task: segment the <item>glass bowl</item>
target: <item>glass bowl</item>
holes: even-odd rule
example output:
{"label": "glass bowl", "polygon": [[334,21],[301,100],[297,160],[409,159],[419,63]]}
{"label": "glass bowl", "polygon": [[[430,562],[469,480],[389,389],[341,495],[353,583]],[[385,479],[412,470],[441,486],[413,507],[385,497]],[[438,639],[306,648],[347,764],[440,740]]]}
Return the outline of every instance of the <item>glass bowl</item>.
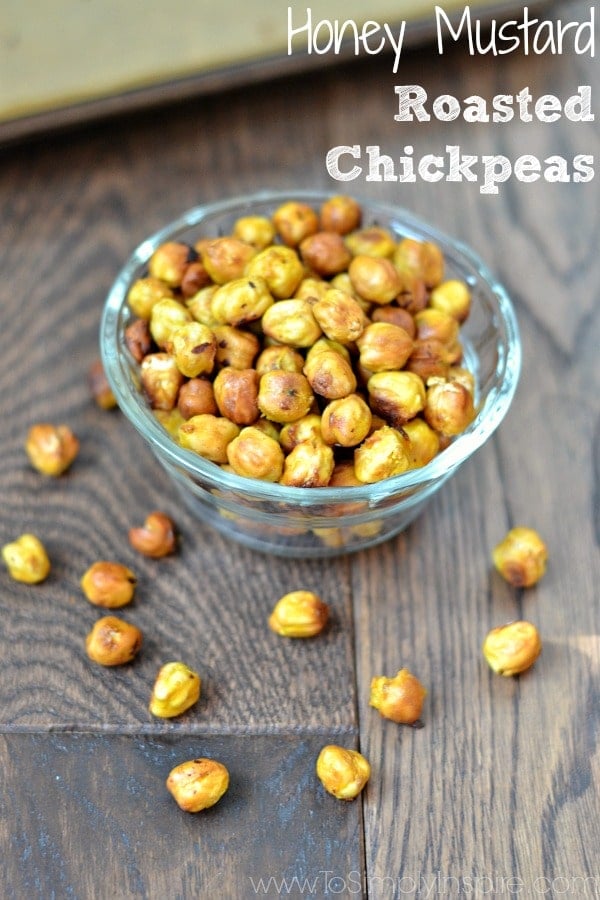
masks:
{"label": "glass bowl", "polygon": [[200,237],[227,234],[238,217],[251,214],[270,215],[284,200],[295,199],[319,206],[331,193],[314,191],[291,192],[265,192],[193,208],[140,244],[119,274],[106,299],[100,330],[101,355],[106,374],[121,411],[150,447],[177,488],[184,504],[199,518],[229,538],[262,552],[291,557],[327,557],[355,551],[383,542],[405,529],[453,473],[489,438],[505,416],[513,398],[520,372],[521,348],[515,313],[505,290],[471,250],[402,209],[360,200],[363,211],[363,227],[373,223],[389,228],[399,239],[406,236],[438,243],[446,260],[446,277],[463,279],[471,287],[472,311],[460,330],[465,364],[476,379],[476,419],[452,443],[425,466],[379,482],[358,487],[318,488],[291,487],[238,476],[179,446],[154,416],[139,388],[139,367],[126,348],[123,333],[131,317],[126,300],[131,283],[146,274],[149,257],[160,244],[172,239],[192,243]]}

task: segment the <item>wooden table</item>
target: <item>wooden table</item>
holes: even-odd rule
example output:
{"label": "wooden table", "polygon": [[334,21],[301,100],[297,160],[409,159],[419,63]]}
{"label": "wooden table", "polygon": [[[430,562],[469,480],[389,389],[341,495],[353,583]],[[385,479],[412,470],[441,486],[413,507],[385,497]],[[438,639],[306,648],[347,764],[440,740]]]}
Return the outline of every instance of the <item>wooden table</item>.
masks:
{"label": "wooden table", "polygon": [[[29,588],[0,573],[2,679],[0,696],[2,895],[7,898],[246,898],[256,896],[428,897],[438,895],[600,896],[599,845],[600,624],[597,604],[600,474],[598,189],[590,184],[505,183],[496,196],[481,195],[477,184],[334,182],[325,171],[325,155],[332,145],[376,145],[395,158],[411,143],[417,156],[459,144],[465,153],[548,156],[598,152],[597,126],[567,122],[494,125],[436,122],[411,126],[395,123],[395,83],[422,84],[431,96],[549,91],[565,99],[586,83],[599,90],[597,65],[584,56],[505,57],[494,65],[456,49],[439,60],[430,48],[405,57],[396,77],[387,58],[377,58],[215,95],[3,149],[0,172],[0,304],[1,542],[32,530],[45,541],[54,566],[45,584]],[[516,401],[499,431],[438,495],[408,531],[376,549],[323,562],[269,558],[232,544],[185,513],[149,451],[119,413],[102,411],[92,402],[87,383],[104,297],[127,254],[148,234],[192,205],[259,189],[317,186],[404,205],[474,247],[506,285],[516,305],[525,359]],[[79,579],[92,560],[121,559],[139,574],[137,598],[126,615],[144,631],[144,647],[135,664],[112,671],[93,665],[84,654],[84,637],[99,613],[80,592]],[[490,549],[517,522],[539,528],[550,549],[549,571],[536,588],[515,592],[491,570]],[[163,786],[173,764],[202,754],[220,759],[231,771],[231,788],[217,807],[196,817],[181,812]],[[530,673],[514,679],[492,675],[479,650],[488,628],[522,616],[538,624],[545,645],[542,656]],[[300,586],[319,591],[333,608],[333,623],[325,635],[311,642],[284,641],[267,630],[266,617],[278,596]],[[421,730],[384,721],[367,703],[371,676],[393,673],[406,664],[429,688]],[[359,801],[342,803],[325,794],[313,774],[318,749],[330,742],[359,747],[372,763],[372,779]],[[81,453],[67,475],[47,480],[31,468],[22,449],[27,428],[37,421],[69,422],[81,439]],[[149,691],[159,665],[181,657],[204,678],[199,706],[172,723],[153,719],[147,711]],[[182,536],[179,554],[160,562],[140,558],[126,543],[127,529],[156,507],[174,515]]]}

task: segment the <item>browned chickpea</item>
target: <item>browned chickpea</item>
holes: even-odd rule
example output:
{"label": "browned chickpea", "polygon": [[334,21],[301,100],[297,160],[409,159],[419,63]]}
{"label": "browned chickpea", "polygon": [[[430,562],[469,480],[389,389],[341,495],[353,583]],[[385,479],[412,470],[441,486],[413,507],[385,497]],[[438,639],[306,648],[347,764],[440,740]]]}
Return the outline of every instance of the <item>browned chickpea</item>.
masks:
{"label": "browned chickpea", "polygon": [[228,366],[239,369],[247,369],[252,367],[254,360],[260,349],[260,343],[258,337],[251,332],[228,325],[219,325],[212,328],[217,341],[216,360],[218,365],[222,367]]}
{"label": "browned chickpea", "polygon": [[268,217],[260,215],[251,215],[238,218],[234,224],[232,232],[233,236],[254,248],[257,252],[269,246],[273,242],[276,233],[275,228],[271,221]]}
{"label": "browned chickpea", "polygon": [[304,364],[304,357],[290,346],[273,345],[264,349],[256,361],[255,367],[259,375],[263,375],[265,372],[277,369],[289,371],[302,372]]}
{"label": "browned chickpea", "polygon": [[143,555],[155,559],[162,558],[173,553],[177,545],[177,536],[174,521],[162,511],[154,511],[149,513],[143,525],[139,527],[133,527],[129,529],[128,536],[129,542],[133,548]]}
{"label": "browned chickpea", "polygon": [[434,430],[448,436],[454,436],[462,432],[474,420],[475,412],[473,398],[469,390],[457,381],[448,382],[441,379],[428,387],[424,415],[427,422]]}
{"label": "browned chickpea", "polygon": [[55,425],[51,423],[37,423],[30,427],[25,442],[25,451],[32,466],[40,473],[53,477],[57,477],[63,474],[71,465],[77,456],[80,448],[79,440],[69,426],[63,424]]}
{"label": "browned chickpea", "polygon": [[239,434],[240,428],[227,418],[205,414],[201,414],[193,417],[179,426],[178,439],[182,447],[193,451],[212,462],[223,464],[227,462],[227,445]]}
{"label": "browned chickpea", "polygon": [[356,377],[349,362],[339,353],[333,350],[326,350],[315,355],[308,357],[304,368],[304,372],[313,391],[321,396],[331,400],[344,397],[354,392],[357,386]]}
{"label": "browned chickpea", "polygon": [[426,287],[433,288],[442,282],[444,274],[444,260],[442,252],[436,244],[426,241],[422,242],[412,238],[405,238],[399,242],[394,254],[394,264],[402,271],[408,271],[424,281]]}
{"label": "browned chickpea", "polygon": [[354,452],[354,468],[356,476],[362,483],[374,483],[396,475],[401,474],[410,468],[410,461],[406,447],[406,442],[397,430],[388,426],[384,426],[371,434]]}
{"label": "browned chickpea", "polygon": [[171,351],[174,356],[179,371],[187,377],[194,378],[200,375],[207,375],[211,373],[214,367],[217,346],[216,337],[210,328],[198,322],[189,322],[181,327],[173,334]]}
{"label": "browned chickpea", "polygon": [[320,231],[303,239],[300,245],[300,252],[303,262],[312,270],[322,276],[327,277],[334,275],[347,269],[351,256],[341,235],[334,232]]}
{"label": "browned chickpea", "polygon": [[431,377],[446,377],[449,370],[449,363],[447,357],[447,349],[442,342],[436,339],[429,339],[425,340],[415,340],[413,350],[405,366],[407,370],[419,375],[425,382]]}
{"label": "browned chickpea", "polygon": [[332,287],[313,305],[312,310],[314,317],[328,338],[343,343],[350,343],[356,341],[362,333],[366,324],[364,312],[355,299],[344,291]]}
{"label": "browned chickpea", "polygon": [[302,373],[282,370],[274,370],[265,372],[260,378],[258,400],[258,406],[262,414],[268,419],[285,424],[301,418],[307,414],[311,407],[314,398],[309,381]]}
{"label": "browned chickpea", "polygon": [[157,352],[145,356],[140,365],[140,378],[143,391],[153,409],[172,410],[176,405],[179,390],[184,381],[184,377],[178,368],[174,357],[165,352]]}
{"label": "browned chickpea", "polygon": [[[170,287],[179,287],[188,265],[197,259],[197,252],[186,243],[171,241],[163,244],[156,249],[150,259],[148,265],[149,275],[164,282]],[[136,316],[141,314],[137,311]]]}
{"label": "browned chickpea", "polygon": [[197,321],[209,327],[217,325],[218,323],[212,312],[212,299],[219,286],[212,284],[202,288],[195,294],[192,297],[186,298],[185,305],[192,318]]}
{"label": "browned chickpea", "polygon": [[279,435],[279,439],[282,447],[285,453],[289,453],[297,444],[307,440],[322,440],[321,423],[321,416],[316,413],[310,413],[295,421],[287,424],[283,426]]}
{"label": "browned chickpea", "polygon": [[424,384],[421,378],[412,372],[400,371],[382,371],[372,375],[367,384],[370,400],[371,409],[384,418],[395,427],[401,426],[420,412],[425,406],[426,393]]}
{"label": "browned chickpea", "polygon": [[316,300],[321,299],[330,287],[330,282],[320,278],[314,277],[304,277],[300,283],[294,294],[294,298],[308,300],[312,302]]}
{"label": "browned chickpea", "polygon": [[227,324],[236,327],[259,319],[274,301],[264,278],[252,276],[235,279],[221,285],[212,296],[211,305],[211,313],[220,324]]}
{"label": "browned chickpea", "polygon": [[107,608],[118,608],[130,603],[133,598],[137,581],[136,577],[130,569],[122,564],[110,561],[97,561],[90,566],[80,580],[80,585],[84,594],[90,603]]}
{"label": "browned chickpea", "polygon": [[428,291],[425,282],[412,273],[407,271],[399,270],[401,281],[401,288],[394,302],[400,307],[407,310],[410,314],[414,315],[418,312],[426,307],[428,300]]}
{"label": "browned chickpea", "polygon": [[278,441],[257,427],[247,427],[242,429],[240,433],[227,447],[227,457],[230,465],[235,473],[242,476],[273,482],[278,482],[282,474],[284,462],[284,453]]}
{"label": "browned chickpea", "polygon": [[308,487],[322,487],[327,486],[333,472],[334,464],[334,458],[332,449],[320,440],[306,440],[296,445],[285,459],[283,473],[279,482],[285,486]]}
{"label": "browned chickpea", "polygon": [[360,227],[362,216],[362,209],[356,200],[346,195],[334,195],[322,203],[320,210],[320,226],[323,231],[336,232],[344,236]]}
{"label": "browned chickpea", "polygon": [[400,724],[414,725],[419,719],[427,692],[420,680],[404,667],[392,678],[381,676],[374,677],[371,682],[369,703],[384,717]]}
{"label": "browned chickpea", "polygon": [[379,226],[371,226],[360,230],[356,231],[346,237],[346,244],[350,250],[353,256],[365,255],[376,258],[383,258],[390,257],[394,252],[396,245],[394,238],[388,230]]}
{"label": "browned chickpea", "polygon": [[351,361],[351,357],[348,348],[342,343],[325,338],[321,338],[307,351],[305,362],[308,363],[315,357],[321,353],[334,351],[344,358],[350,365]]}
{"label": "browned chickpea", "polygon": [[130,322],[125,329],[124,337],[126,346],[129,352],[138,363],[149,353],[152,347],[152,339],[147,321],[141,318],[137,318]]}
{"label": "browned chickpea", "polygon": [[239,425],[250,425],[259,417],[258,398],[259,374],[253,369],[246,369],[242,370],[231,367],[225,367],[219,372],[214,380],[213,385],[215,400],[222,415]]}
{"label": "browned chickpea", "polygon": [[263,279],[266,283],[268,289],[273,296],[279,299],[286,299],[292,297],[305,274],[303,266],[294,248],[274,245],[264,249],[251,259],[246,269],[246,275],[250,280]]}
{"label": "browned chickpea", "polygon": [[192,321],[192,317],[184,305],[175,299],[165,298],[156,303],[152,310],[150,321],[150,332],[154,341],[161,350],[170,350],[171,343],[174,333],[182,326]]}
{"label": "browned chickpea", "polygon": [[421,417],[417,416],[408,422],[402,425],[402,430],[408,438],[408,452],[412,467],[416,468],[424,466],[434,458],[438,453],[440,449],[440,440],[438,435]]}
{"label": "browned chickpea", "polygon": [[354,288],[361,297],[370,302],[384,305],[391,302],[399,293],[401,286],[401,280],[398,272],[388,258],[376,258],[365,255],[360,255],[353,258],[348,268],[348,272]]}
{"label": "browned chickpea", "polygon": [[360,353],[360,364],[372,372],[400,369],[405,365],[413,350],[413,341],[407,332],[399,326],[382,322],[374,322],[367,327],[356,342]]}
{"label": "browned chickpea", "polygon": [[255,249],[250,245],[234,237],[227,236],[209,240],[201,245],[201,260],[212,281],[219,285],[242,278],[249,260],[255,255]]}
{"label": "browned chickpea", "polygon": [[416,328],[413,316],[408,310],[399,307],[394,304],[390,304],[385,306],[378,306],[373,309],[371,317],[373,322],[384,322],[389,324],[393,324],[404,329],[411,339],[414,339],[416,335]]}
{"label": "browned chickpea", "polygon": [[203,413],[216,414],[218,410],[215,400],[212,382],[204,378],[192,378],[181,386],[178,395],[178,399],[177,403],[178,409],[184,419],[188,419],[195,415],[198,415]]}
{"label": "browned chickpea", "polygon": [[149,320],[150,318],[153,306],[160,300],[166,298],[173,298],[173,292],[169,286],[159,278],[148,276],[135,281],[129,290],[127,296],[127,302],[132,313],[139,318],[145,320]]}
{"label": "browned chickpea", "polygon": [[361,443],[370,432],[372,417],[370,408],[359,394],[351,394],[346,397],[331,401],[322,412],[321,427],[323,439],[327,444],[348,447],[354,447]]}
{"label": "browned chickpea", "polygon": [[116,407],[117,403],[105,373],[101,359],[95,359],[88,368],[88,383],[91,394],[97,406],[106,410],[112,409]]}
{"label": "browned chickpea", "polygon": [[298,201],[287,201],[280,205],[273,214],[273,223],[284,244],[291,247],[297,247],[304,238],[315,233],[319,227],[319,219],[313,208],[306,203]]}
{"label": "browned chickpea", "polygon": [[435,308],[427,308],[416,313],[414,319],[417,330],[417,339],[422,340],[434,339],[439,341],[448,349],[453,349],[458,342],[459,334],[459,322],[446,312]]}
{"label": "browned chickpea", "polygon": [[212,283],[210,277],[203,263],[198,260],[189,264],[185,271],[181,282],[180,289],[182,296],[187,299],[193,297],[199,291]]}
{"label": "browned chickpea", "polygon": [[86,639],[86,651],[89,658],[100,665],[107,666],[123,665],[133,660],[142,646],[142,633],[137,627],[114,616],[106,616],[96,622]]}
{"label": "browned chickpea", "polygon": [[313,313],[313,308],[307,300],[301,299],[290,299],[288,300],[281,300],[271,306],[262,317],[261,323],[264,334],[280,343],[294,348],[309,347],[322,335],[320,326]]}

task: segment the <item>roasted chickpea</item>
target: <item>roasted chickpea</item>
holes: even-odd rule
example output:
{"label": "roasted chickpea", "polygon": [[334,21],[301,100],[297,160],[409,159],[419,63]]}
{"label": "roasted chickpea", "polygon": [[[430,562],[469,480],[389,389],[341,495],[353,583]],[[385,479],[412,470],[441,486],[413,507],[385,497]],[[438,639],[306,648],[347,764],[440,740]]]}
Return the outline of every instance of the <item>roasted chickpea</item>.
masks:
{"label": "roasted chickpea", "polygon": [[242,279],[249,260],[256,254],[254,247],[236,238],[227,236],[206,241],[201,244],[201,256],[202,262],[208,274],[214,283],[221,285],[231,281]]}
{"label": "roasted chickpea", "polygon": [[107,410],[115,408],[117,403],[105,373],[101,359],[97,359],[92,362],[88,369],[88,382],[91,394],[97,406],[103,409]]}
{"label": "roasted chickpea", "polygon": [[396,325],[383,322],[372,322],[367,327],[356,341],[360,354],[360,364],[373,373],[388,370],[402,369],[413,351],[414,343],[409,334],[402,328]]}
{"label": "roasted chickpea", "polygon": [[177,403],[178,409],[184,419],[188,419],[195,415],[206,413],[214,415],[217,414],[218,410],[214,395],[213,385],[212,382],[204,378],[192,378],[181,386],[178,395],[178,399]]}
{"label": "roasted chickpea", "polygon": [[2,547],[2,557],[10,575],[13,580],[29,584],[35,584],[40,583],[48,577],[51,569],[51,564],[44,545],[35,534],[25,533],[12,542],[8,543]]}
{"label": "roasted chickpea", "polygon": [[144,356],[150,352],[152,347],[152,339],[147,321],[139,318],[130,322],[125,329],[124,336],[126,346],[129,352],[135,360],[139,363],[143,360]]}
{"label": "roasted chickpea", "polygon": [[320,231],[305,238],[301,243],[299,248],[302,259],[306,266],[323,277],[329,277],[345,270],[348,266],[351,256],[341,235],[334,232]]}
{"label": "roasted chickpea", "polygon": [[331,288],[313,305],[312,310],[314,317],[327,337],[332,340],[342,343],[351,343],[357,340],[363,332],[366,322],[363,310],[354,298],[342,290]]}
{"label": "roasted chickpea", "polygon": [[354,393],[343,398],[331,401],[323,411],[321,419],[321,429],[323,440],[330,445],[339,445],[345,447],[354,447],[360,444],[368,435],[371,427],[372,415],[369,407],[362,397]]}
{"label": "roasted chickpea", "polygon": [[172,769],[166,781],[167,788],[180,808],[185,812],[194,813],[204,810],[216,804],[227,790],[229,783],[229,774],[225,766],[212,759],[199,758],[194,760],[184,762]]}
{"label": "roasted chickpea", "polygon": [[292,297],[305,274],[303,265],[294,249],[287,247],[274,245],[264,249],[251,259],[246,270],[246,277],[253,281],[259,278],[264,280],[270,293],[278,299],[286,299]]}
{"label": "roasted chickpea", "polygon": [[475,418],[475,411],[472,395],[464,385],[456,381],[448,381],[440,380],[428,386],[424,411],[424,416],[429,425],[435,430],[445,435],[454,436],[462,432]]}
{"label": "roasted chickpea", "polygon": [[213,383],[215,400],[221,414],[239,425],[250,425],[259,418],[258,398],[259,376],[255,369],[246,369],[242,370],[231,367],[225,367],[219,371]]}
{"label": "roasted chickpea", "polygon": [[251,368],[260,348],[260,342],[255,334],[229,325],[217,325],[212,329],[217,340],[216,361],[219,367],[231,367],[239,369],[246,369]]}
{"label": "roasted chickpea", "polygon": [[465,321],[469,315],[471,303],[471,294],[469,289],[465,282],[455,279],[451,279],[443,282],[433,289],[430,296],[429,301],[431,307],[447,313],[461,323]]}
{"label": "roasted chickpea", "polygon": [[354,468],[357,478],[363,483],[374,483],[407,471],[410,467],[410,461],[405,442],[397,430],[388,426],[384,426],[371,434],[354,452]]}
{"label": "roasted chickpea", "polygon": [[352,284],[357,293],[366,300],[373,303],[384,305],[390,303],[399,293],[401,286],[400,275],[390,260],[385,258],[377,258],[365,255],[354,256],[350,263],[348,271]]}
{"label": "roasted chickpea", "polygon": [[257,252],[269,246],[273,242],[276,232],[274,225],[268,217],[260,215],[250,215],[238,218],[234,224],[232,233],[234,237],[253,247]]}
{"label": "roasted chickpea", "polygon": [[170,287],[179,287],[189,263],[197,260],[197,252],[186,243],[170,241],[159,246],[152,255],[148,264],[149,275],[153,278],[159,279]]}
{"label": "roasted chickpea", "polygon": [[227,457],[232,470],[239,475],[271,482],[278,482],[283,472],[284,458],[284,453],[278,441],[260,428],[252,427],[246,427],[241,430],[240,434],[231,441],[227,448]]}
{"label": "roasted chickpea", "polygon": [[192,316],[183,304],[176,299],[164,298],[155,304],[151,312],[150,325],[150,332],[154,341],[161,350],[169,350],[174,333],[184,325],[192,321]]}
{"label": "roasted chickpea", "polygon": [[291,347],[283,345],[274,345],[265,348],[256,361],[255,368],[259,375],[263,375],[265,372],[278,369],[293,372],[302,372],[304,364],[304,357],[298,352]]}
{"label": "roasted chickpea", "polygon": [[279,300],[265,311],[261,321],[263,333],[279,343],[295,348],[310,347],[322,334],[319,324],[313,313],[314,309],[308,301],[303,299]]}
{"label": "roasted chickpea", "polygon": [[62,424],[56,425],[49,423],[39,423],[30,427],[25,442],[25,450],[31,464],[40,473],[53,477],[57,477],[64,473],[71,465],[79,453],[79,441],[69,426]]}
{"label": "roasted chickpea", "polygon": [[118,608],[128,604],[132,601],[135,591],[137,580],[133,572],[123,564],[110,561],[97,561],[90,566],[80,580],[81,589],[89,602],[95,605],[107,608]]}
{"label": "roasted chickpea", "polygon": [[438,453],[440,449],[440,437],[421,417],[417,416],[402,425],[402,429],[404,433],[408,438],[408,453],[410,458],[411,466],[417,468],[425,465],[431,461]]}
{"label": "roasted chickpea", "polygon": [[323,350],[325,351],[307,357],[304,372],[313,391],[317,394],[328,399],[340,399],[355,391],[357,386],[356,377],[349,362],[341,354],[334,350]]}
{"label": "roasted chickpea", "polygon": [[178,440],[178,431],[181,424],[185,421],[178,408],[170,410],[153,409],[152,412],[154,417],[169,434],[173,439]]}
{"label": "roasted chickpea", "polygon": [[166,298],[173,298],[173,292],[166,282],[156,277],[147,276],[136,280],[132,285],[127,294],[127,302],[132,313],[137,317],[143,320],[149,320],[154,306],[159,300]]}
{"label": "roasted chickpea", "polygon": [[335,195],[323,202],[320,209],[320,226],[323,231],[336,232],[345,235],[359,228],[362,217],[362,211],[360,205],[355,199],[345,195]]}
{"label": "roasted chickpea", "polygon": [[456,366],[452,366],[448,369],[447,376],[447,380],[452,381],[456,381],[463,385],[470,393],[475,398],[476,387],[475,378],[472,372],[464,367]]}
{"label": "roasted chickpea", "polygon": [[332,449],[320,440],[313,439],[304,441],[296,445],[286,457],[284,463],[284,469],[280,481],[282,485],[301,487],[324,487],[328,485],[334,468],[334,458]]}
{"label": "roasted chickpea", "polygon": [[489,665],[496,674],[508,677],[519,674],[529,669],[538,658],[542,650],[542,643],[538,630],[532,623],[525,621],[515,621],[503,626],[493,628],[487,635],[483,643],[482,652]]}
{"label": "roasted chickpea", "polygon": [[190,262],[184,273],[180,287],[181,294],[184,299],[191,298],[197,294],[200,290],[211,284],[211,280],[202,261]]}
{"label": "roasted chickpea", "polygon": [[198,701],[201,691],[201,680],[198,674],[182,662],[176,661],[164,664],[159,671],[154,683],[149,706],[149,710],[152,715],[163,718],[172,718],[180,715],[186,711]]}
{"label": "roasted chickpea", "polygon": [[297,590],[286,594],[277,601],[268,620],[269,627],[278,634],[285,637],[300,638],[307,638],[315,636],[322,632],[329,619],[329,607],[315,592],[303,590]]}
{"label": "roasted chickpea", "polygon": [[219,286],[214,284],[201,288],[196,294],[185,299],[185,306],[193,320],[198,322],[211,328],[219,324],[212,312],[212,299]]}
{"label": "roasted chickpea", "polygon": [[423,340],[415,340],[412,352],[405,366],[406,370],[418,375],[426,382],[433,377],[447,378],[450,367],[447,349],[442,342],[433,338]]}
{"label": "roasted chickpea", "polygon": [[439,340],[445,348],[445,357],[447,362],[454,363],[462,357],[462,348],[459,341],[459,322],[444,311],[432,308],[427,308],[415,314],[415,322],[417,329],[417,340]]}
{"label": "roasted chickpea", "polygon": [[403,425],[425,408],[426,392],[422,379],[414,373],[405,371],[383,371],[373,374],[369,379],[367,384],[371,409],[396,427]]}
{"label": "roasted chickpea", "polygon": [[308,379],[301,373],[293,371],[277,370],[272,370],[264,373],[260,378],[258,398],[258,406],[262,414],[268,419],[284,424],[301,418],[307,414],[313,402],[313,393]]}
{"label": "roasted chickpea", "polygon": [[143,525],[139,527],[133,527],[129,529],[128,536],[129,542],[133,548],[143,555],[155,559],[162,558],[173,553],[177,546],[177,536],[174,522],[169,516],[160,511],[153,511],[147,516]]}
{"label": "roasted chickpea", "polygon": [[316,413],[310,413],[295,421],[287,424],[282,427],[279,438],[280,443],[285,453],[289,453],[297,444],[307,440],[323,440],[321,426],[321,416]]}
{"label": "roasted chickpea", "polygon": [[228,418],[204,414],[192,417],[179,426],[178,439],[182,447],[193,451],[215,463],[223,464],[227,462],[227,445],[239,434],[240,428]]}
{"label": "roasted chickpea", "polygon": [[136,626],[114,616],[106,616],[96,622],[86,638],[86,651],[89,658],[100,665],[107,666],[123,665],[133,660],[141,648],[142,642],[142,633]]}
{"label": "roasted chickpea", "polygon": [[438,246],[431,242],[422,242],[412,238],[406,238],[400,241],[394,253],[394,264],[402,271],[407,271],[423,281],[428,288],[434,288],[442,282],[444,274],[444,260],[442,252]]}
{"label": "roasted chickpea", "polygon": [[273,223],[284,244],[291,247],[297,247],[304,238],[315,233],[319,227],[319,219],[315,211],[309,204],[298,201],[287,201],[280,205],[273,214]]}
{"label": "roasted chickpea", "polygon": [[527,527],[520,526],[510,529],[501,542],[494,548],[492,556],[495,567],[505,580],[515,587],[525,588],[530,587],[537,583],[545,573],[548,556],[547,547],[538,533],[533,529]]}
{"label": "roasted chickpea", "polygon": [[372,226],[356,231],[346,237],[346,244],[350,250],[353,256],[365,255],[376,258],[384,258],[389,257],[393,254],[396,247],[396,242],[390,232],[386,229],[379,226]]}
{"label": "roasted chickpea", "polygon": [[403,308],[413,315],[426,307],[428,300],[428,290],[424,281],[411,272],[404,270],[399,270],[401,282],[401,288],[395,300],[398,307]]}
{"label": "roasted chickpea", "polygon": [[236,327],[259,319],[274,301],[264,278],[254,276],[235,279],[221,285],[212,296],[211,305],[211,311],[215,319],[221,324],[226,324]]}
{"label": "roasted chickpea", "polygon": [[210,328],[198,322],[189,322],[174,333],[172,339],[172,351],[179,371],[188,378],[195,378],[200,375],[207,375],[212,372],[215,363],[217,344],[216,337]]}
{"label": "roasted chickpea", "polygon": [[320,278],[312,276],[306,276],[299,284],[294,294],[294,299],[304,299],[313,302],[322,298],[326,292],[330,289],[330,282]]}
{"label": "roasted chickpea", "polygon": [[420,718],[425,697],[427,692],[419,680],[408,669],[403,668],[392,678],[379,676],[372,679],[370,691],[370,705],[377,709],[383,717],[400,724],[414,725]]}
{"label": "roasted chickpea", "polygon": [[313,358],[319,354],[325,352],[334,351],[343,357],[345,361],[351,364],[351,356],[348,347],[339,342],[323,337],[318,340],[306,353],[305,363],[312,362]]}
{"label": "roasted chickpea", "polygon": [[153,409],[172,410],[176,405],[179,390],[184,381],[184,377],[177,366],[175,358],[166,352],[146,354],[140,365],[140,378],[143,391]]}
{"label": "roasted chickpea", "polygon": [[358,796],[365,786],[370,776],[371,768],[366,758],[357,751],[348,749],[335,745],[327,745],[321,750],[316,763],[316,773],[326,791],[338,799],[345,800],[351,800]]}

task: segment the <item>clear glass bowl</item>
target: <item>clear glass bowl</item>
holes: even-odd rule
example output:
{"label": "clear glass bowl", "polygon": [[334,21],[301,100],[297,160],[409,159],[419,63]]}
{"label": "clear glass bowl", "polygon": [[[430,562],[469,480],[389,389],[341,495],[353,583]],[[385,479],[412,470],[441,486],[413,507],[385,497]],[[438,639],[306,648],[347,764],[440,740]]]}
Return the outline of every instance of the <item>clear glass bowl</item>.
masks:
{"label": "clear glass bowl", "polygon": [[237,476],[179,446],[153,415],[139,388],[139,366],[125,348],[124,331],[131,315],[125,299],[132,282],[146,274],[148,260],[158,246],[169,239],[194,243],[199,237],[229,233],[236,218],[250,214],[271,214],[284,200],[297,199],[319,206],[330,194],[322,191],[266,192],[194,208],[146,240],[134,251],[109,292],[101,324],[100,340],[103,365],[120,409],[149,445],[179,491],[183,502],[197,517],[232,539],[262,552],[291,557],[326,557],[351,552],[381,543],[405,529],[452,474],[490,437],[505,415],[512,401],[520,372],[521,348],[515,312],[504,288],[470,250],[404,210],[362,201],[363,225],[376,224],[389,228],[399,238],[406,236],[437,243],[445,255],[447,276],[467,281],[472,292],[472,310],[461,331],[466,363],[476,378],[478,414],[472,424],[428,465],[380,482],[357,487],[331,488],[296,488]]}

